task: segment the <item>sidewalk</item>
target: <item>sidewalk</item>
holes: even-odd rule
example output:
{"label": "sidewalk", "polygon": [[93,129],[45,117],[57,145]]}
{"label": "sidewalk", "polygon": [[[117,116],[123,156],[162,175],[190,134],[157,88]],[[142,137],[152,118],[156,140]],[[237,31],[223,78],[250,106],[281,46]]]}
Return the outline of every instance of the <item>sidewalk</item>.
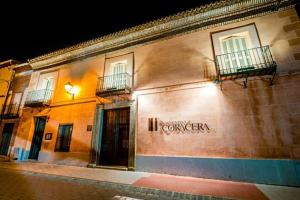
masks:
{"label": "sidewalk", "polygon": [[226,181],[178,176],[139,172],[123,171],[104,169],[57,165],[43,163],[27,162],[0,162],[0,168],[2,168],[40,173],[44,174],[62,176],[75,178],[95,180],[97,181],[131,185],[137,187],[149,188],[167,191],[171,191],[183,193],[187,193],[197,195],[205,195],[235,199],[256,200],[265,200],[269,199],[274,200],[298,200],[300,196],[300,188],[286,187],[281,186],[261,185],[245,183]]}

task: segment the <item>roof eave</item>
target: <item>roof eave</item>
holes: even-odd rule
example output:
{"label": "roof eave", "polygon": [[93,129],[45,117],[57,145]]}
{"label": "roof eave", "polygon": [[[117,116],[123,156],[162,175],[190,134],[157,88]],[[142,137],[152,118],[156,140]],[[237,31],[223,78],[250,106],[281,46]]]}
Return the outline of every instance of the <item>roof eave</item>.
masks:
{"label": "roof eave", "polygon": [[[250,17],[254,17],[276,11],[281,9],[285,9],[295,5],[295,0],[289,0],[277,1],[275,0],[248,0],[244,1],[239,1],[236,3],[228,6],[231,10],[223,7],[219,7],[206,12],[200,12],[180,18],[176,17],[176,19],[163,23],[159,23],[150,27],[126,34],[122,33],[121,36],[115,35],[117,36],[105,39],[101,37],[98,42],[94,41],[82,43],[82,47],[78,46],[72,50],[68,49],[64,52],[55,52],[29,60],[29,62],[33,69],[36,69],[54,66],[92,55],[100,54],[132,46],[139,45],[162,38],[164,38],[185,32],[190,32],[188,31],[203,29],[211,27],[212,25],[216,26],[222,24],[230,23],[246,19]],[[206,15],[206,18],[202,17]]]}

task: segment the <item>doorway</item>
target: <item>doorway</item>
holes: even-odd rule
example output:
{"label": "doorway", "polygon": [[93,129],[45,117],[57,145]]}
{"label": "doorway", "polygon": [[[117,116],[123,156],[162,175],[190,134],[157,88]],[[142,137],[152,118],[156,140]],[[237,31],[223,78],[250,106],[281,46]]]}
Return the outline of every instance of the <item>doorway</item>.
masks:
{"label": "doorway", "polygon": [[33,159],[37,160],[38,159],[39,151],[40,151],[43,139],[44,132],[46,121],[47,120],[43,117],[39,117],[35,118],[35,124],[34,135],[33,135],[31,147],[29,155],[29,159]]}
{"label": "doorway", "polygon": [[101,165],[116,166],[123,166],[128,167],[128,161],[129,139],[129,130],[130,112],[130,108],[117,108],[119,109],[104,110],[103,117],[103,128],[101,142],[101,147],[100,158],[98,163]]}
{"label": "doorway", "polygon": [[6,123],[4,126],[3,130],[2,135],[0,146],[0,155],[2,155],[6,156],[8,153],[9,148],[12,136],[13,129],[14,127],[14,123]]}

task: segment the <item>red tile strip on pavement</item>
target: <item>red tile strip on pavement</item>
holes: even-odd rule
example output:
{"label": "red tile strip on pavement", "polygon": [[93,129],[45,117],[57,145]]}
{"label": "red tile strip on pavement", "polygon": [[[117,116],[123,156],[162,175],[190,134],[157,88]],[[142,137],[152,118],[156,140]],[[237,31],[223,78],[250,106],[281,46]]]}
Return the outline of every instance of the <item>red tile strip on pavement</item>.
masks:
{"label": "red tile strip on pavement", "polygon": [[160,175],[156,174],[148,177],[142,178],[133,183],[133,185],[141,187],[153,188],[157,189],[187,193],[199,195],[210,195],[218,197],[226,197],[235,199],[252,200],[269,200],[254,184],[245,183],[229,182],[231,181],[212,180],[204,179],[188,177],[181,177],[169,175]]}

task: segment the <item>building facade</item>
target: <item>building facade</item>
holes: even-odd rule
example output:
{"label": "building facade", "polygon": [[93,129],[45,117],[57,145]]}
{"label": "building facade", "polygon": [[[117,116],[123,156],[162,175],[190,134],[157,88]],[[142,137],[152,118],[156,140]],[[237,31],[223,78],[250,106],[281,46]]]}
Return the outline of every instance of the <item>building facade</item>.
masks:
{"label": "building facade", "polygon": [[18,160],[34,159],[43,162],[59,164],[134,170],[200,177],[273,184],[300,186],[300,180],[300,126],[300,59],[299,55],[300,49],[300,22],[295,9],[295,2],[291,0],[276,1],[272,0],[244,0],[242,1],[223,1],[211,4],[172,16],[54,52],[29,60],[32,71],[14,145]]}
{"label": "building facade", "polygon": [[30,78],[30,66],[26,63],[21,63],[15,60],[9,60],[2,63],[2,67],[0,72],[2,77],[1,88],[1,107],[0,126],[0,130],[1,135],[0,140],[0,155],[6,159],[12,159],[14,154],[13,148],[16,135],[24,101],[24,96],[26,96],[26,89],[28,85]]}

